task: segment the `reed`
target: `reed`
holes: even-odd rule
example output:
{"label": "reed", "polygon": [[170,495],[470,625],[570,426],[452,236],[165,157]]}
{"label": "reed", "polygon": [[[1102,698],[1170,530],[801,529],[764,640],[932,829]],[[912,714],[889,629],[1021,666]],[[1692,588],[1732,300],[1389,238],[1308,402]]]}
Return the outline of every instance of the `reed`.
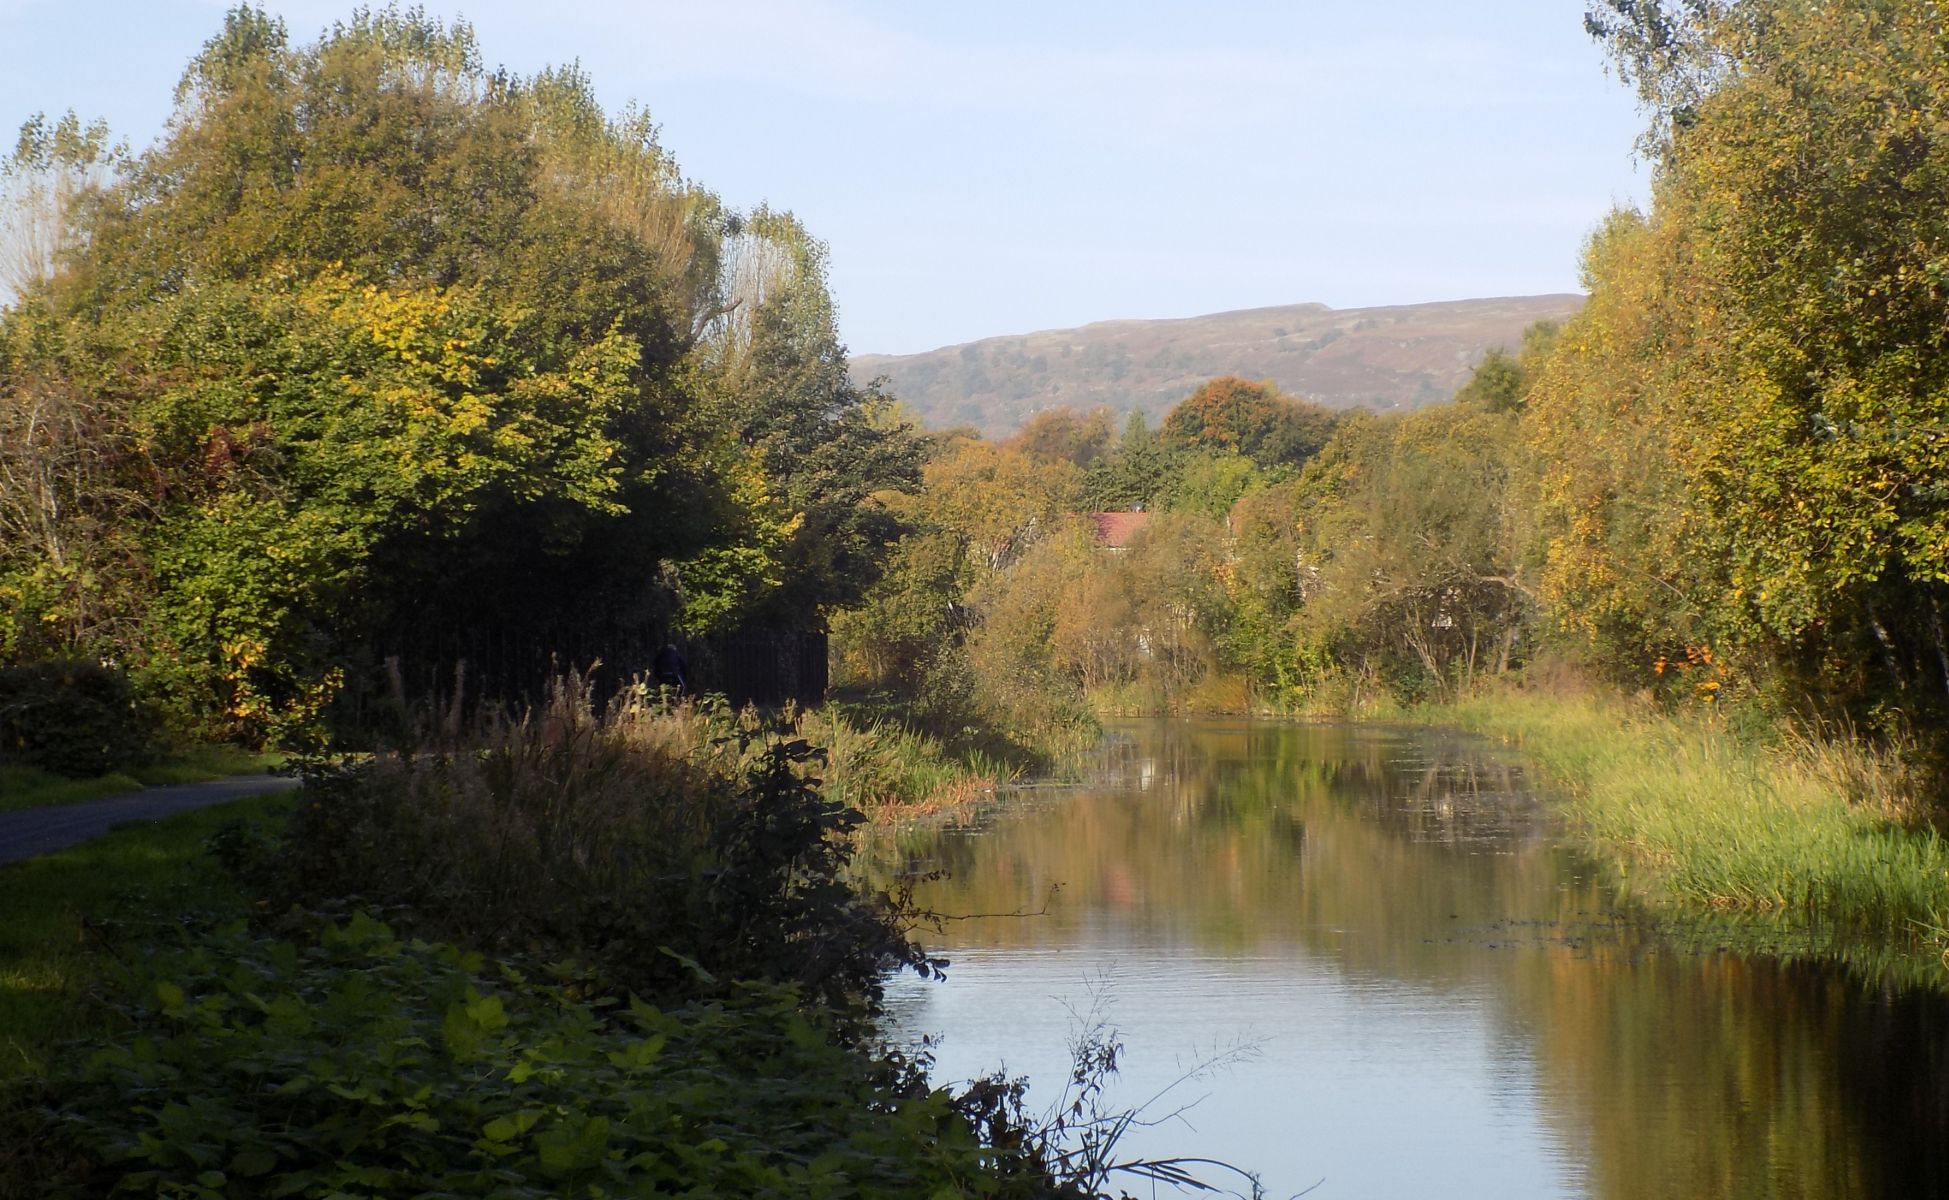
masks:
{"label": "reed", "polygon": [[1713,712],[1674,714],[1593,693],[1566,696],[1504,691],[1417,712],[1422,720],[1461,726],[1511,741],[1564,796],[1564,810],[1586,847],[1646,899],[1700,909],[1780,913],[1805,923],[1835,923],[1909,939],[1939,952],[1949,945],[1949,846],[1925,820],[1904,754],[1826,732],[1793,728],[1765,741],[1736,733]]}
{"label": "reed", "polygon": [[1015,778],[1019,771],[995,756],[973,747],[952,752],[937,738],[882,716],[855,716],[831,707],[793,714],[798,735],[825,748],[828,756],[821,773],[828,797],[882,822],[909,815],[930,814],[956,809],[992,796],[998,787]]}

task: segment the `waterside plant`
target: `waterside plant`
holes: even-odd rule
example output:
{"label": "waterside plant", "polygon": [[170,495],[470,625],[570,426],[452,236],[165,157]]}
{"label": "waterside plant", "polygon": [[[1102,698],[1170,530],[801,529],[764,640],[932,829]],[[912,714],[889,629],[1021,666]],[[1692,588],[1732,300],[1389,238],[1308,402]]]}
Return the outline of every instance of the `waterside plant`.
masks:
{"label": "waterside plant", "polygon": [[1683,910],[1776,914],[1803,925],[1836,925],[1902,941],[1932,955],[1949,953],[1949,846],[1930,822],[1901,750],[1839,736],[1818,737],[1784,730],[1764,737],[1733,730],[1726,716],[1707,708],[1671,712],[1593,693],[1566,695],[1502,689],[1417,712],[1420,719],[1459,726],[1509,740],[1563,795],[1563,809],[1581,843],[1641,898]]}

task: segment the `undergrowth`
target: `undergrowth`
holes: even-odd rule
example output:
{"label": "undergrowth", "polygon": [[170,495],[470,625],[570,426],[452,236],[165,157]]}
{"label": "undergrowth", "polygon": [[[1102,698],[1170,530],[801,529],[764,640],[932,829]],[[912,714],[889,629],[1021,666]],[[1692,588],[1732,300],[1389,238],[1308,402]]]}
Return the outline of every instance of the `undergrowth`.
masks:
{"label": "undergrowth", "polygon": [[133,1034],[86,1057],[35,1148],[50,1195],[81,1197],[117,1190],[212,1200],[294,1196],[713,1196],[776,1197],[1041,1196],[1055,1193],[1034,1163],[982,1143],[949,1094],[929,1089],[918,1075],[831,1041],[807,1018],[793,990],[742,984],[720,998],[673,1007],[589,992],[581,978],[526,974],[450,946],[407,940],[372,918],[357,916],[304,942],[265,938],[235,926],[139,966],[122,1013]]}
{"label": "undergrowth", "polygon": [[[1098,1198],[1110,1173],[1175,1181],[1192,1162],[1116,1163],[1116,1113],[1034,1124],[1019,1110],[1020,1089],[934,1089],[920,1061],[870,1049],[869,1014],[885,967],[899,962],[934,975],[945,965],[908,939],[903,897],[863,892],[847,867],[860,815],[825,790],[837,761],[857,793],[929,784],[908,760],[928,754],[883,728],[759,720],[629,692],[596,713],[585,682],[567,677],[544,708],[522,717],[422,713],[411,738],[393,750],[313,769],[282,829],[197,814],[160,836],[137,830],[1,877],[68,897],[8,948],[7,963],[44,1019],[71,1001],[83,1020],[45,1022],[18,1040],[12,1079],[0,1081],[0,1196],[352,1197],[385,1195]],[[75,875],[154,854],[147,874]],[[193,844],[210,830],[227,875],[208,870]],[[811,728],[843,739],[833,760],[799,734]],[[1114,1071],[1114,1058],[1078,1063],[1085,1073]],[[73,949],[47,952],[78,927]]]}
{"label": "undergrowth", "polygon": [[313,771],[284,833],[273,839],[234,836],[222,845],[224,859],[271,911],[338,917],[357,907],[392,915],[421,935],[504,955],[534,953],[584,960],[612,985],[655,996],[700,993],[721,980],[760,980],[797,986],[813,1001],[836,1010],[876,1000],[883,971],[898,964],[932,974],[933,962],[909,939],[897,897],[856,888],[847,871],[861,814],[821,789],[826,756],[786,724],[664,701],[645,688],[626,689],[597,711],[587,681],[570,674],[557,681],[544,707],[519,717],[491,712],[465,725],[431,714],[398,750]]}

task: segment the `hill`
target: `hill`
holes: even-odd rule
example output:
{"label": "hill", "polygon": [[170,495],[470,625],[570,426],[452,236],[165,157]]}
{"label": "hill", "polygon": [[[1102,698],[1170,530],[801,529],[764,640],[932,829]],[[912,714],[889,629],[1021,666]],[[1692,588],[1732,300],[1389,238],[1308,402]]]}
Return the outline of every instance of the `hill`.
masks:
{"label": "hill", "polygon": [[1258,308],[1181,319],[1105,321],[1077,328],[998,337],[911,355],[854,355],[850,367],[858,381],[887,376],[891,392],[916,411],[930,429],[972,424],[990,437],[1007,434],[1035,412],[1050,407],[1140,409],[1155,419],[1208,378],[1228,374],[1275,381],[1284,391],[1338,408],[1413,409],[1448,400],[1491,346],[1517,347],[1525,327],[1540,319],[1564,319],[1581,306],[1582,296],[1561,294],[1338,310],[1317,303]]}

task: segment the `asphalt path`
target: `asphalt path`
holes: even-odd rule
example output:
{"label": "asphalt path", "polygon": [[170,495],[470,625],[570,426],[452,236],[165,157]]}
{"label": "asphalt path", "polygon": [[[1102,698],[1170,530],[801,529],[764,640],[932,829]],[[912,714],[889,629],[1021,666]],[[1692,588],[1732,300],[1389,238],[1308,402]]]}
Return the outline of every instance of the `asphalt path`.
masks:
{"label": "asphalt path", "polygon": [[96,801],[0,813],[0,863],[9,863],[60,850],[97,837],[116,826],[134,822],[152,822],[185,811],[249,797],[291,791],[301,782],[295,777],[257,774],[198,783],[157,787]]}

